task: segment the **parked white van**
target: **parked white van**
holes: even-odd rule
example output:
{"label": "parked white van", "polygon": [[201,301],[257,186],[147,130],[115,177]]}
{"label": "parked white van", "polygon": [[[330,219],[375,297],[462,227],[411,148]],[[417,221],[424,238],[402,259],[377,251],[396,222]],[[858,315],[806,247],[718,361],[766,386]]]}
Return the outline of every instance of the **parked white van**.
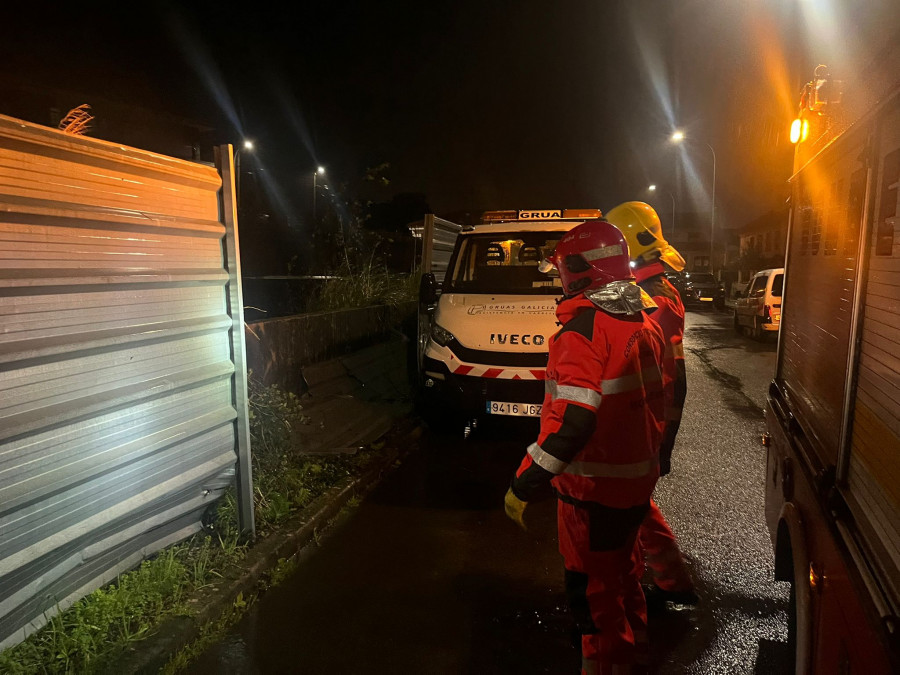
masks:
{"label": "parked white van", "polygon": [[752,278],[745,293],[739,293],[735,303],[734,314],[734,329],[739,334],[743,333],[749,328],[751,336],[757,340],[762,340],[767,333],[778,331],[780,327],[781,309],[781,300],[784,281],[784,267],[758,271]]}

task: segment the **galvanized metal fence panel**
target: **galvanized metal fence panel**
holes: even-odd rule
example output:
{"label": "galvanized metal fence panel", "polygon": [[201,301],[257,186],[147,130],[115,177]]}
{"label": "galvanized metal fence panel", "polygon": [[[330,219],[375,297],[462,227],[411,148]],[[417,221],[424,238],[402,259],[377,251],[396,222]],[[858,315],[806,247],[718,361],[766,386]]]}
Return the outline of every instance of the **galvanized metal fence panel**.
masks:
{"label": "galvanized metal fence panel", "polygon": [[464,226],[430,214],[426,214],[421,226],[411,226],[410,230],[414,238],[421,243],[421,271],[426,272],[432,272],[439,286],[443,283],[457,239]]}
{"label": "galvanized metal fence panel", "polygon": [[[233,482],[238,454],[249,465],[242,321],[230,153],[221,162],[225,184],[215,168],[60,132],[0,115],[0,648],[16,643],[68,605],[166,545],[199,531],[202,513]],[[244,528],[252,531],[252,505],[242,510]]]}

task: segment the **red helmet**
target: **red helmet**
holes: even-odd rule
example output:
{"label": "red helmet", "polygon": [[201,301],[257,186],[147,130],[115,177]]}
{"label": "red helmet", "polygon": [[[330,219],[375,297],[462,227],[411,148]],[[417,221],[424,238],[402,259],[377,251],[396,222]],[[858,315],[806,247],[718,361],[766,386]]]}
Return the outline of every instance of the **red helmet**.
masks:
{"label": "red helmet", "polygon": [[563,236],[550,260],[558,270],[565,294],[569,296],[602,287],[614,281],[634,280],[630,265],[629,252],[625,238],[617,228],[605,220],[591,220],[578,225]]}

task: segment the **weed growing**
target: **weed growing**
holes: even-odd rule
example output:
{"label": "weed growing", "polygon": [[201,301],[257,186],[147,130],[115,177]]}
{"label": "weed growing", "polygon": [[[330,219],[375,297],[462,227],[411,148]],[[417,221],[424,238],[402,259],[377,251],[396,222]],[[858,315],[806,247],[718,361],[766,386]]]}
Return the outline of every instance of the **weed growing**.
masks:
{"label": "weed growing", "polygon": [[[190,594],[232,573],[245,557],[248,547],[238,531],[236,495],[231,487],[204,520],[206,532],[164,550],[104,588],[97,590],[51,618],[45,627],[17,645],[0,653],[0,672],[21,675],[36,673],[94,673],[108,669],[130,644],[147,636],[168,617],[189,612],[187,600]],[[351,457],[311,458],[296,454],[291,447],[292,426],[304,423],[302,407],[297,397],[274,387],[264,387],[250,378],[250,421],[257,534],[265,536],[324,492],[348,476],[358,475],[381,456],[381,451],[367,451]],[[204,629],[200,643],[191,644],[190,651],[178,655],[166,668],[179,668],[222,634],[245,611],[249,602],[242,599],[221,619]],[[282,581],[293,569],[287,562],[274,571],[270,583]]]}
{"label": "weed growing", "polygon": [[376,263],[371,259],[352,267],[349,262],[345,262],[336,274],[338,278],[328,280],[323,286],[316,299],[311,302],[310,311],[328,311],[332,310],[363,307],[380,304],[395,307],[417,299],[419,290],[419,275],[389,273],[386,268]]}
{"label": "weed growing", "polygon": [[252,596],[245,599],[243,594],[239,594],[232,606],[215,620],[207,623],[201,628],[199,636],[185,647],[177,652],[161,670],[159,675],[173,675],[183,670],[207,649],[220,640],[231,627],[236,624],[239,620],[255,602],[257,596]]}

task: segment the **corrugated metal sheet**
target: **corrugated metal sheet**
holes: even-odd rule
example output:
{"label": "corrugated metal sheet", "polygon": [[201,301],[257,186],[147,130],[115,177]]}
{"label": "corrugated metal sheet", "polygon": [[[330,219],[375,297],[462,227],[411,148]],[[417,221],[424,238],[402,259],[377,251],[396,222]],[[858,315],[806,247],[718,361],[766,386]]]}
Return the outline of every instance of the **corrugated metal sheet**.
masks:
{"label": "corrugated metal sheet", "polygon": [[875,159],[874,224],[868,253],[869,259],[859,357],[857,399],[854,412],[851,450],[847,475],[847,482],[856,516],[868,525],[867,532],[875,541],[869,543],[885,551],[883,577],[886,583],[892,583],[894,597],[900,595],[900,218],[900,98],[896,97],[893,104],[886,109],[880,124],[880,151]]}
{"label": "corrugated metal sheet", "polygon": [[443,283],[454,247],[459,234],[462,230],[463,226],[438,217],[432,214],[427,214],[422,222],[409,227],[410,231],[415,239],[421,243],[421,249],[416,255],[421,255],[422,271],[433,273],[439,287]]}
{"label": "corrugated metal sheet", "polygon": [[442,284],[447,272],[451,256],[462,227],[455,223],[435,216],[434,223],[434,230],[432,256],[431,260],[432,264],[431,270],[434,274],[438,285]]}
{"label": "corrugated metal sheet", "polygon": [[234,478],[239,420],[247,401],[240,399],[242,372],[236,378],[232,328],[243,319],[228,314],[236,275],[229,273],[219,195],[222,181],[216,169],[105,142],[78,137],[0,116],[0,648],[13,644],[44,623],[46,618],[162,547],[199,530],[201,514]]}

